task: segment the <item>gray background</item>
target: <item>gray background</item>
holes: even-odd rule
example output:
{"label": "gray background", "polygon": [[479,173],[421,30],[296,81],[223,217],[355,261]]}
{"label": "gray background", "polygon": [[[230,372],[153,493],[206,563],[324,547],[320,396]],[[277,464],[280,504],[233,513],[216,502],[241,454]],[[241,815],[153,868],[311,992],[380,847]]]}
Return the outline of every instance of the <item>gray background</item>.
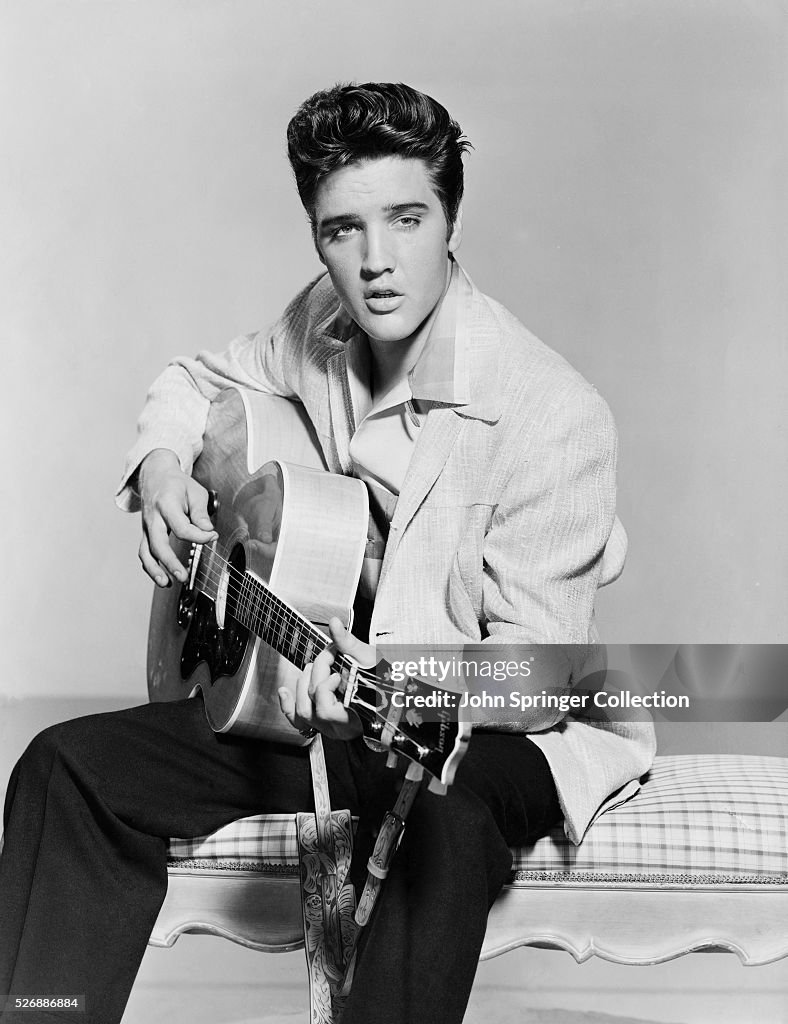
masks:
{"label": "gray background", "polygon": [[614,642],[755,642],[788,640],[786,476],[785,192],[785,10],[771,0],[639,0],[471,2],[328,3],[11,0],[0,9],[2,297],[5,588],[3,692],[7,695],[144,694],[144,654],[149,588],[137,565],[138,520],[114,511],[111,496],[147,385],[172,354],[224,346],[234,334],[264,326],[319,268],[284,158],[283,135],[289,114],[308,93],[338,79],[403,79],[439,97],[460,121],[477,149],[467,160],[466,233],[459,256],[479,287],[503,301],[537,334],[575,364],[610,402],[621,432],[620,512],[631,538],[630,562],[621,581],[599,596],[602,635]]}
{"label": "gray background", "polygon": [[[0,332],[3,346],[3,568],[0,781],[31,735],[50,720],[145,699],[144,656],[150,588],[137,565],[138,519],[117,513],[110,498],[146,387],[171,354],[223,347],[234,334],[270,323],[293,292],[319,269],[284,159],[283,136],[289,114],[308,93],[338,79],[402,79],[432,93],[459,119],[477,148],[467,162],[466,234],[460,257],[479,287],[498,298],[593,381],[612,406],[621,434],[620,511],[632,539],[629,564],[622,579],[599,597],[604,638],[617,642],[775,642],[788,640],[786,507],[785,106],[786,7],[771,0],[556,0],[286,3],[261,0],[5,0],[0,7]],[[771,1024],[788,1020],[785,963],[747,972],[733,956],[695,956],[642,971],[594,961],[579,968],[564,955],[528,949],[481,967],[469,1020],[526,1020],[529,1007],[593,1009],[659,1020]],[[302,954],[271,959],[223,943],[188,937],[173,951],[149,950],[127,1016],[129,1024],[170,1020],[305,1020]],[[787,750],[785,725],[749,725],[721,734],[710,727],[675,726],[663,736],[663,749]],[[545,1008],[537,1019],[559,1021]]]}

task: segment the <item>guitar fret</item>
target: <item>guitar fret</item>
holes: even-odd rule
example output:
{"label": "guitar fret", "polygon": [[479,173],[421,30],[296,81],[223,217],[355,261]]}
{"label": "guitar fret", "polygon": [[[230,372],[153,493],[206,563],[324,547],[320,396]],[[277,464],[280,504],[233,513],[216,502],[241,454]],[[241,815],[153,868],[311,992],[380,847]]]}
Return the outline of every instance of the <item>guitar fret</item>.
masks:
{"label": "guitar fret", "polygon": [[289,610],[283,607],[281,611],[281,616],[282,620],[281,627],[281,640],[280,653],[284,656],[289,657],[290,645],[290,634],[292,629],[292,625]]}
{"label": "guitar fret", "polygon": [[237,608],[237,616],[244,626],[250,625],[247,615],[247,600],[245,593],[248,589],[246,576],[242,577],[239,590]]}
{"label": "guitar fret", "polygon": [[[243,622],[275,650],[301,669],[313,661],[327,646],[324,636],[296,611],[285,604],[270,590],[253,577],[244,574],[240,604],[249,611],[243,615]],[[346,672],[352,669],[353,662],[341,655],[336,662],[338,670]]]}
{"label": "guitar fret", "polygon": [[[242,578],[238,587],[238,593],[234,603],[233,616],[243,625],[248,627],[249,625],[244,612],[244,589],[246,585],[245,579]],[[231,567],[229,574],[228,581],[228,594],[231,594],[234,586],[234,574]]]}
{"label": "guitar fret", "polygon": [[285,625],[284,638],[286,647],[284,653],[290,660],[292,648],[292,637],[295,627],[295,623],[291,614],[288,609],[285,619]]}
{"label": "guitar fret", "polygon": [[[239,589],[238,612],[237,618],[276,651],[301,670],[310,663],[328,646],[324,635],[294,609],[285,604],[265,585],[244,572]],[[334,668],[346,682],[355,673],[359,681],[376,689],[376,680],[366,670],[360,669],[352,659],[345,655],[338,654],[335,659]]]}
{"label": "guitar fret", "polygon": [[277,650],[280,654],[284,654],[287,647],[286,638],[286,630],[287,626],[286,619],[277,608],[278,617],[276,625],[275,644]]}
{"label": "guitar fret", "polygon": [[251,581],[244,573],[244,588],[242,590],[244,605],[244,611],[245,619],[250,629],[254,629],[257,613],[253,599],[253,594],[251,585]]}

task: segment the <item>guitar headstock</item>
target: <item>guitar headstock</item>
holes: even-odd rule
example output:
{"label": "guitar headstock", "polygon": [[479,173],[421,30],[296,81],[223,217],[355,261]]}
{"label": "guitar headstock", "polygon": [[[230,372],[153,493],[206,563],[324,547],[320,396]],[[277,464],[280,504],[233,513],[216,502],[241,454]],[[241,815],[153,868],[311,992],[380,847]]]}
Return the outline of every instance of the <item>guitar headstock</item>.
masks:
{"label": "guitar headstock", "polygon": [[460,703],[462,694],[429,684],[415,677],[407,677],[403,682],[393,683],[386,664],[382,663],[374,670],[358,670],[353,687],[345,701],[360,717],[365,737],[419,765],[444,787],[451,783],[470,739],[471,723],[460,719]]}

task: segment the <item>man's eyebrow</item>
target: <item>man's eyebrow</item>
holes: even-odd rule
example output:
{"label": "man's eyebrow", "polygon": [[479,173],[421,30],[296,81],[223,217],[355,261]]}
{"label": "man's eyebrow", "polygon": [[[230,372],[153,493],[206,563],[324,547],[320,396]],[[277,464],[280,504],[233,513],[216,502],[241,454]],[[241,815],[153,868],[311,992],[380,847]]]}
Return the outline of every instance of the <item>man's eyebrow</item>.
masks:
{"label": "man's eyebrow", "polygon": [[[346,213],[333,216],[319,221],[318,227],[321,231],[348,224],[356,225],[361,223],[362,219],[357,213]],[[405,202],[388,204],[382,208],[385,213],[399,214],[405,212],[428,212],[430,208],[428,204],[422,201],[413,200]]]}
{"label": "man's eyebrow", "polygon": [[387,205],[384,210],[391,213],[400,213],[406,211],[411,211],[428,212],[430,208],[428,204],[421,201],[413,201]]}
{"label": "man's eyebrow", "polygon": [[331,228],[347,224],[357,224],[361,222],[361,218],[357,214],[348,213],[341,214],[320,220],[318,226],[320,230]]}

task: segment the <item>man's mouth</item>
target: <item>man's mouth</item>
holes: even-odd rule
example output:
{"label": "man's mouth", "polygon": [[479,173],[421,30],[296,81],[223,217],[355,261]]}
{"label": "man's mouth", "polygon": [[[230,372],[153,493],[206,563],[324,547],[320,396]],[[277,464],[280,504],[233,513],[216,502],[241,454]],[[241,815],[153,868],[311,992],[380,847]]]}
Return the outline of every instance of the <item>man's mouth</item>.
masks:
{"label": "man's mouth", "polygon": [[375,313],[387,313],[397,308],[403,298],[402,294],[392,289],[382,288],[375,288],[366,290],[363,297],[369,310]]}

